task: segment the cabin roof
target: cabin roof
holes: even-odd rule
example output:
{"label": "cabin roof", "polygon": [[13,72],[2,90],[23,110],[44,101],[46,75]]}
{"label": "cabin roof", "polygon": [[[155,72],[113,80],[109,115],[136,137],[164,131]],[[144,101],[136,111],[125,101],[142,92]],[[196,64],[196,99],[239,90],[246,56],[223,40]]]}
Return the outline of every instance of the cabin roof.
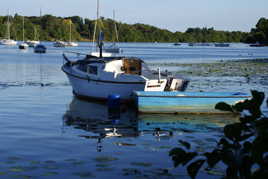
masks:
{"label": "cabin roof", "polygon": [[103,57],[101,58],[89,55],[88,54],[84,60],[87,61],[99,63],[107,63],[112,61],[121,60],[127,59],[130,60],[134,60],[139,61],[143,63],[145,62],[139,58],[135,57],[126,57],[122,56],[116,57]]}

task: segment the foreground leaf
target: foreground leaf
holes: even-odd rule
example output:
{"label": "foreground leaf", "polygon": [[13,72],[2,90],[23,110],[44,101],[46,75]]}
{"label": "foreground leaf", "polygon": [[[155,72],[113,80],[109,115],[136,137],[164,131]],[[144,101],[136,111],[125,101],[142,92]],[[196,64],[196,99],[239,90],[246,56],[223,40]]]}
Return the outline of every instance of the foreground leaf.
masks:
{"label": "foreground leaf", "polygon": [[195,179],[196,176],[199,170],[202,166],[204,164],[205,160],[199,159],[201,160],[198,160],[190,164],[187,168],[188,175],[193,179]]}

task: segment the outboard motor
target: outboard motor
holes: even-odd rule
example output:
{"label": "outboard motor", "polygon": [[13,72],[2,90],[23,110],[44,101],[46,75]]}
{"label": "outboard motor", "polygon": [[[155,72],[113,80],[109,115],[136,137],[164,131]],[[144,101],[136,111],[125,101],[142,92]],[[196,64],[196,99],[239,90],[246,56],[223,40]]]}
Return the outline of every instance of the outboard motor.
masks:
{"label": "outboard motor", "polygon": [[189,80],[182,79],[178,79],[171,77],[170,76],[167,80],[167,85],[166,83],[165,91],[185,91],[188,85],[189,81]]}

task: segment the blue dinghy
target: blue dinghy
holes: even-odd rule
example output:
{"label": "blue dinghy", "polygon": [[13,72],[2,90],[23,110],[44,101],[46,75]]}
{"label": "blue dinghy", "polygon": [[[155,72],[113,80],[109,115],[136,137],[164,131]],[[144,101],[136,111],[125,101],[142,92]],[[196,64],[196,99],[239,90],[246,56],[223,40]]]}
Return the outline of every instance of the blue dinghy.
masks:
{"label": "blue dinghy", "polygon": [[134,94],[138,110],[141,113],[217,113],[227,113],[226,111],[222,111],[215,109],[215,105],[219,102],[224,102],[232,105],[240,101],[251,98],[249,94],[238,92],[179,92],[175,91],[169,92],[158,92],[154,91],[150,92],[146,91],[135,91]]}

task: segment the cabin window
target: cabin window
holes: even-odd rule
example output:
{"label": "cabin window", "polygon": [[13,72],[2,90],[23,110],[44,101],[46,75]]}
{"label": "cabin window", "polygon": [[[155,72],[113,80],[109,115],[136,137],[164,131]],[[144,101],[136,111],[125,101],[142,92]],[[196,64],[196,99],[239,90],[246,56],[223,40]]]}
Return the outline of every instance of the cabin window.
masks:
{"label": "cabin window", "polygon": [[78,69],[84,72],[87,72],[87,69],[85,65],[81,64],[78,66]]}
{"label": "cabin window", "polygon": [[131,66],[130,65],[129,70],[134,72],[134,71],[138,70],[133,66]]}
{"label": "cabin window", "polygon": [[97,66],[93,66],[89,65],[88,68],[88,72],[89,74],[93,74],[97,75],[98,70]]}

